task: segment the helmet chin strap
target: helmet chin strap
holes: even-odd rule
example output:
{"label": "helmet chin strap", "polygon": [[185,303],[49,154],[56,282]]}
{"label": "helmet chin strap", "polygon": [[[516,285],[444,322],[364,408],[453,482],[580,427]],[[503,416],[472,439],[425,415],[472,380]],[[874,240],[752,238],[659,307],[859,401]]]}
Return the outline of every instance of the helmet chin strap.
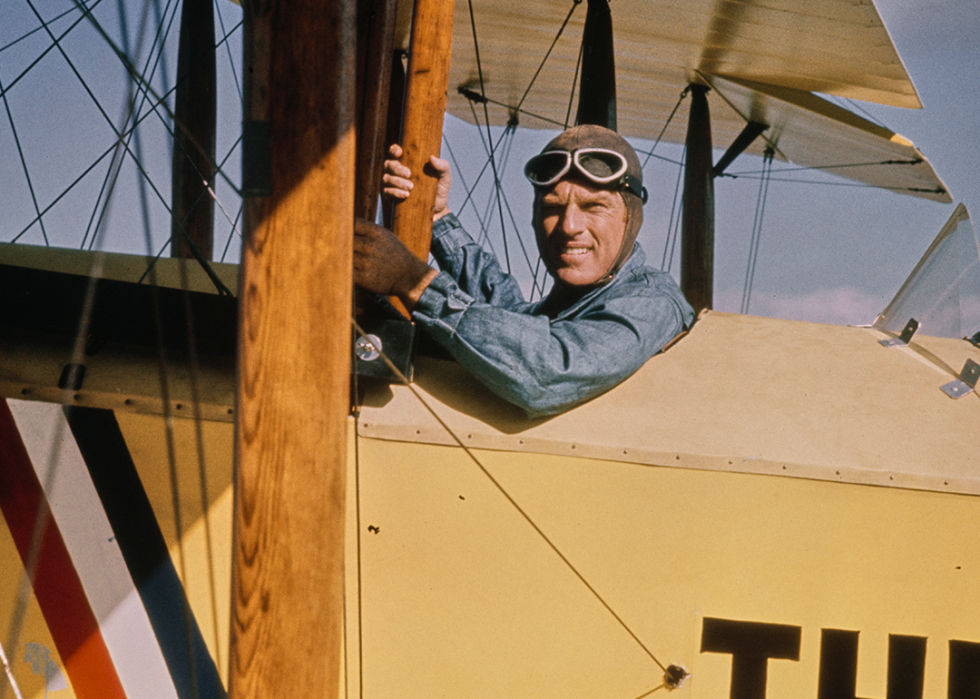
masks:
{"label": "helmet chin strap", "polygon": [[628,191],[620,191],[619,193],[624,202],[627,211],[623,239],[618,256],[609,270],[595,285],[605,284],[611,281],[633,253],[635,242],[643,220],[643,201],[637,196]]}

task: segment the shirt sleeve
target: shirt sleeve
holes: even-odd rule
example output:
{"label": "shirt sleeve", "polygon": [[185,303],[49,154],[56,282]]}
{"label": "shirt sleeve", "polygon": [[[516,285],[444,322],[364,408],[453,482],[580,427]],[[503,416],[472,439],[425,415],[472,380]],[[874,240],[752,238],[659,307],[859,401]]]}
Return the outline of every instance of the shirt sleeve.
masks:
{"label": "shirt sleeve", "polygon": [[563,411],[604,392],[626,379],[684,328],[694,316],[671,279],[663,274],[634,274],[632,281],[596,291],[597,298],[572,318],[552,320],[545,316],[518,312],[479,301],[460,287],[446,271],[440,273],[423,293],[413,317],[473,375],[501,397],[523,408],[531,418]]}
{"label": "shirt sleeve", "polygon": [[462,291],[474,299],[491,305],[503,307],[516,307],[524,303],[523,294],[516,279],[502,270],[496,258],[487,252],[466,232],[453,214],[449,214],[433,223],[432,254],[441,270],[448,272]]}

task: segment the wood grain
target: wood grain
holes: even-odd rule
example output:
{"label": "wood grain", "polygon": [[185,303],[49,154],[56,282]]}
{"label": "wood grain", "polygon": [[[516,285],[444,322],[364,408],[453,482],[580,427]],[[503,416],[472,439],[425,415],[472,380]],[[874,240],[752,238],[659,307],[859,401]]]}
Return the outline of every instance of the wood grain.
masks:
{"label": "wood grain", "polygon": [[343,611],[344,483],[348,399],[355,148],[353,121],[355,34],[355,2],[266,1],[246,3],[246,69],[245,120],[266,120],[270,126],[272,196],[247,200],[241,286],[232,606],[230,696],[234,698],[283,696],[320,698],[338,696]]}

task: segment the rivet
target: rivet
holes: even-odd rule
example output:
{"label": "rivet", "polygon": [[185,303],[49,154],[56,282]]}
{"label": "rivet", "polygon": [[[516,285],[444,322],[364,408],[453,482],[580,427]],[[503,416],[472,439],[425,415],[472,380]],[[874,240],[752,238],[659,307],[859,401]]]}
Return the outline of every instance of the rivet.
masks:
{"label": "rivet", "polygon": [[571,449],[575,449],[577,445],[573,444],[571,445]]}
{"label": "rivet", "polygon": [[623,454],[628,454],[629,452],[629,450],[628,449],[624,449],[623,452]]}
{"label": "rivet", "polygon": [[128,406],[133,404],[133,403],[132,399],[128,399],[128,398],[124,400],[124,404]]}
{"label": "rivet", "polygon": [[889,478],[889,480],[894,480],[894,476],[892,475],[890,475]]}
{"label": "rivet", "polygon": [[21,395],[30,395],[31,391],[29,388],[25,388],[21,390]]}
{"label": "rivet", "polygon": [[676,455],[675,458],[675,460],[680,460],[681,458],[681,456],[680,455]]}
{"label": "rivet", "polygon": [[944,483],[944,485],[949,485],[949,481],[947,480],[945,480]]}
{"label": "rivet", "polygon": [[782,469],[785,470],[787,470],[787,465],[783,464],[785,465],[782,465]]}

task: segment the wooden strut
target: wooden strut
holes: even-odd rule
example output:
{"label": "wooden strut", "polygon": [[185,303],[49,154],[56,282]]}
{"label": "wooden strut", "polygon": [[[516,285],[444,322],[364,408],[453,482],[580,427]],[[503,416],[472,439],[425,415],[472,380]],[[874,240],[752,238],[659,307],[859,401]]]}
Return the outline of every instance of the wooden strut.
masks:
{"label": "wooden strut", "polygon": [[617,131],[617,112],[615,58],[611,12],[607,0],[589,0],[582,42],[583,49],[579,96],[576,124],[593,124]]}
{"label": "wooden strut", "polygon": [[[413,14],[402,132],[400,143],[404,151],[401,161],[411,169],[414,187],[411,197],[396,206],[393,218],[393,233],[418,257],[427,262],[431,240],[432,214],[437,179],[425,173],[430,156],[440,154],[452,40],[453,0],[416,0]],[[407,316],[408,314],[397,300],[393,299],[393,303]]]}
{"label": "wooden strut", "polygon": [[696,312],[713,307],[714,200],[710,119],[706,85],[690,85],[692,99],[686,143],[686,156],[684,180],[681,256],[681,290]]}
{"label": "wooden strut", "polygon": [[355,216],[371,220],[375,219],[381,183],[383,163],[386,156],[386,127],[389,117],[389,103],[397,9],[397,0],[358,0],[358,50],[357,101],[358,129],[357,148],[359,165],[356,176]]}
{"label": "wooden strut", "polygon": [[206,261],[213,258],[213,198],[207,190],[213,183],[215,169],[216,99],[215,39],[213,9],[211,0],[185,0],[182,8],[174,114],[174,140],[172,170],[172,194],[171,257],[192,258],[192,243]]}
{"label": "wooden strut", "polygon": [[356,0],[246,0],[244,5],[244,122],[267,125],[270,196],[245,199],[240,307],[229,695],[234,699],[278,697],[339,697],[343,619],[345,485],[352,270],[355,152],[354,132]]}

